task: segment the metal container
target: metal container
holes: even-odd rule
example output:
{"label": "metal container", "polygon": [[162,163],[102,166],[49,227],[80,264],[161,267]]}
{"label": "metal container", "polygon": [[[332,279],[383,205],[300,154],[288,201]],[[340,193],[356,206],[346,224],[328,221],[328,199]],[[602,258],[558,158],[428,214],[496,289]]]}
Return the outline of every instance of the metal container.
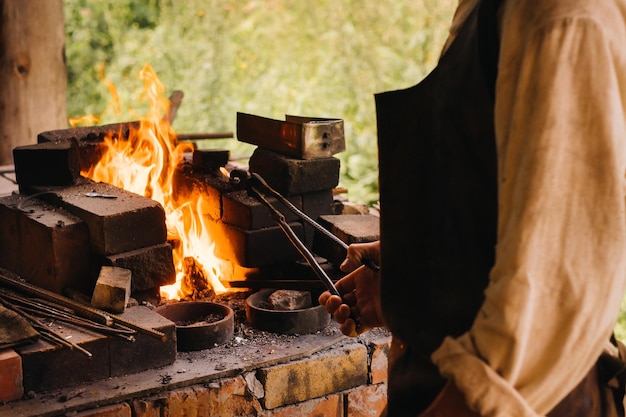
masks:
{"label": "metal container", "polygon": [[234,336],[234,313],[232,309],[225,305],[210,302],[198,301],[182,301],[158,307],[155,311],[162,316],[170,320],[176,324],[177,347],[179,351],[195,351],[210,348],[228,341]]}

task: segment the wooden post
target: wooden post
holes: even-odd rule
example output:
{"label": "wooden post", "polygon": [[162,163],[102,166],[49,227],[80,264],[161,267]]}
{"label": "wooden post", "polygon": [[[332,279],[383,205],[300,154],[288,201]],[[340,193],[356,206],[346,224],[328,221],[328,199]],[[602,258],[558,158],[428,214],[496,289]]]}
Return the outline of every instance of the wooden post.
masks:
{"label": "wooden post", "polygon": [[63,0],[0,0],[0,165],[13,164],[12,152],[15,147],[36,143],[37,134],[44,131],[67,128],[67,109],[66,104],[67,74],[64,49],[65,41]]}

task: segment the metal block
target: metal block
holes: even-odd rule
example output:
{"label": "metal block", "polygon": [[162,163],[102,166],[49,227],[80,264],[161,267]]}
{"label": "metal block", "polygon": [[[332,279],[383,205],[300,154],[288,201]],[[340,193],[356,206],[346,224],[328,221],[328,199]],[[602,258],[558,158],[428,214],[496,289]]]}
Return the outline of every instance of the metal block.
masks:
{"label": "metal block", "polygon": [[343,120],[339,119],[317,118],[287,115],[285,121],[276,120],[243,113],[237,113],[237,140],[290,156],[302,159],[326,158],[345,150],[345,144]]}

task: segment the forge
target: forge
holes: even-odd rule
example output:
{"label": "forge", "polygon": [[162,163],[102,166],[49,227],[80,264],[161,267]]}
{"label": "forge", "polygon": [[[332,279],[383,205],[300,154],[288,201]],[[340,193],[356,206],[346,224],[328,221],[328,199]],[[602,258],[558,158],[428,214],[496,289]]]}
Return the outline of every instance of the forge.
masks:
{"label": "forge", "polygon": [[[239,113],[238,128],[242,140],[257,146],[246,164],[231,160],[228,149],[197,149],[189,145],[171,165],[167,203],[159,199],[160,191],[152,188],[147,195],[89,176],[107,152],[107,140],[130,141],[140,122],[41,132],[35,144],[14,149],[14,166],[2,167],[0,206],[0,294],[16,294],[33,302],[59,302],[72,315],[106,313],[117,331],[101,331],[51,317],[44,320],[65,342],[42,337],[6,345],[0,352],[0,366],[7,371],[0,380],[0,416],[100,416],[103,410],[130,416],[177,415],[175,410],[194,409],[194,415],[310,415],[302,410],[317,410],[325,415],[356,416],[383,407],[389,334],[374,330],[354,339],[344,337],[315,300],[326,287],[317,268],[332,282],[342,276],[338,269],[347,244],[378,239],[378,214],[346,201],[337,191],[340,163],[334,154],[342,150],[343,128],[341,120],[288,116],[283,122]],[[207,326],[183,321],[203,317],[210,324],[207,314],[193,314],[189,319],[162,313],[173,305],[198,302],[224,306],[226,313],[214,320],[221,323],[231,310],[229,325],[209,326],[218,337],[207,337]],[[103,279],[104,270],[129,283],[111,289],[129,296],[121,312],[111,312],[113,304],[94,307],[94,292]],[[313,304],[280,311],[267,308],[266,298],[278,289],[309,294]],[[232,172],[250,172],[263,178],[283,199],[267,196],[271,208],[252,190],[232,181]],[[192,215],[181,223],[201,244],[195,252],[185,252],[190,243],[171,229],[168,207],[172,202]],[[311,226],[298,212],[315,221],[319,227]],[[271,207],[284,214],[281,225]],[[196,332],[182,337],[180,331],[191,328]],[[314,260],[316,269],[303,253],[303,248]],[[330,240],[320,227],[337,238]]]}

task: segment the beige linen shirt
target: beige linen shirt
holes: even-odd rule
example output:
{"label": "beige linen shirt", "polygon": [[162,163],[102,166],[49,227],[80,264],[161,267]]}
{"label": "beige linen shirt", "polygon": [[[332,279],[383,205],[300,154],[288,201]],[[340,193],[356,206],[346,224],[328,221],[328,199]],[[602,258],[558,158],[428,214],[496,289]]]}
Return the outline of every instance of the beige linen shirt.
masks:
{"label": "beige linen shirt", "polygon": [[[506,0],[500,10],[501,50],[496,87],[495,124],[498,158],[499,213],[496,258],[483,304],[470,331],[458,338],[447,338],[432,356],[443,375],[454,379],[472,407],[485,416],[511,417],[545,415],[585,376],[603,350],[611,349],[608,342],[618,314],[626,282],[626,108],[626,0]],[[460,23],[477,0],[461,0],[451,30],[452,39]]]}

